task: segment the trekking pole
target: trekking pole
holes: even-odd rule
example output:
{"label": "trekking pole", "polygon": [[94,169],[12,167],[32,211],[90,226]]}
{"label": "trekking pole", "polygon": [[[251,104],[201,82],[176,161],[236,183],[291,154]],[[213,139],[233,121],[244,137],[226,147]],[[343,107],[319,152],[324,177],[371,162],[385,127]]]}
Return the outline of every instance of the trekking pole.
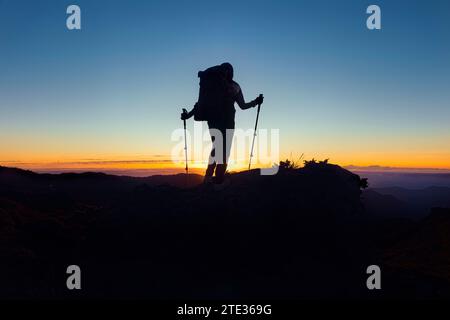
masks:
{"label": "trekking pole", "polygon": [[[251,166],[252,158],[253,156],[254,144],[256,136],[258,122],[260,110],[261,104],[258,104],[257,114],[255,126],[253,138],[252,144],[250,157],[248,170],[250,170]],[[259,98],[261,98],[264,96],[261,94],[260,93]]]}
{"label": "trekking pole", "polygon": [[[186,188],[188,185],[188,162],[187,145],[187,141],[186,124],[186,119],[183,119],[184,131],[185,148],[184,146],[185,154],[185,162],[186,180]],[[186,109],[183,109],[183,114],[187,114],[188,113]]]}

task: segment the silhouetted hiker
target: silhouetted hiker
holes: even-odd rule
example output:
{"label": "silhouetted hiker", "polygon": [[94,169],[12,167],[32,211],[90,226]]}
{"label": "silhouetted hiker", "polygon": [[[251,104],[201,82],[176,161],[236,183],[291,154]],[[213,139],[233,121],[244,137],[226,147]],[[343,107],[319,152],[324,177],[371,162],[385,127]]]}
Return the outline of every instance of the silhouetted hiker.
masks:
{"label": "silhouetted hiker", "polygon": [[[250,102],[246,103],[241,89],[238,83],[233,81],[234,73],[231,63],[224,63],[218,66],[212,67],[204,71],[199,72],[200,86],[199,100],[191,111],[186,113],[181,113],[181,120],[188,119],[193,116],[196,121],[207,121],[210,132],[213,145],[204,179],[205,183],[212,182],[219,184],[223,183],[234,133],[235,123],[235,102],[242,110],[252,108],[263,103],[263,97],[261,96]],[[215,138],[217,134],[214,129],[221,133],[222,137],[222,143]],[[219,151],[218,162],[214,155]],[[215,172],[215,179],[212,178]],[[220,148],[223,148],[221,153]]]}

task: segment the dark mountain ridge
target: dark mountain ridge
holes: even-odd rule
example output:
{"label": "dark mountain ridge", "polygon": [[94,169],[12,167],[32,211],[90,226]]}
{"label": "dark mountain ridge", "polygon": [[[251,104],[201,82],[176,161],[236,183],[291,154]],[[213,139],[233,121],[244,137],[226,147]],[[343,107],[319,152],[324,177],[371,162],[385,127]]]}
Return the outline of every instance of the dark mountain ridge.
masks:
{"label": "dark mountain ridge", "polygon": [[[393,261],[399,251],[394,249],[419,231],[422,237],[433,237],[422,232],[421,225],[428,222],[415,222],[409,219],[388,217],[380,213],[375,220],[361,197],[367,182],[349,171],[328,163],[311,161],[301,168],[281,165],[277,176],[261,176],[258,169],[229,175],[231,186],[219,192],[208,186],[200,185],[201,176],[189,176],[193,187],[185,188],[186,179],[184,175],[143,178],[121,177],[95,173],[77,174],[41,175],[17,169],[0,168],[0,261],[0,297],[51,298],[94,297],[127,298],[232,298],[312,298],[316,297],[363,298],[393,297],[399,294],[411,294],[410,290],[402,292],[404,283],[414,287],[415,280],[430,284],[437,290],[414,292],[416,297],[433,297],[445,294],[449,285],[446,272],[421,273],[419,268],[395,268],[387,261]],[[367,291],[365,269],[372,264],[380,264],[388,280],[383,294]],[[81,293],[69,292],[65,286],[65,268],[72,263],[81,266],[86,284]],[[389,276],[405,270],[415,273],[415,279]],[[390,197],[389,205],[396,202]]]}
{"label": "dark mountain ridge", "polygon": [[365,197],[370,198],[374,196],[367,193],[376,193],[380,199],[384,197],[384,200],[378,202],[378,205],[382,205],[390,197],[392,201],[397,202],[389,204],[390,209],[383,210],[386,214],[390,212],[395,216],[409,217],[415,219],[425,218],[429,213],[430,209],[434,207],[439,207],[450,208],[450,187],[445,187],[431,186],[421,189],[408,189],[399,187],[379,188],[375,188],[367,190],[364,193]]}

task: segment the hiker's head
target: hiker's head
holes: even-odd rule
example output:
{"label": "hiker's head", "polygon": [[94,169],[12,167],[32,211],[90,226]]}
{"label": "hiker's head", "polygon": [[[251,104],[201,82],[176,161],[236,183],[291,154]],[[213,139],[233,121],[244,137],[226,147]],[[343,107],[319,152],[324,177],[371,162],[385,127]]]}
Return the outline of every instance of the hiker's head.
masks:
{"label": "hiker's head", "polygon": [[225,73],[226,78],[230,81],[233,80],[234,74],[233,66],[229,63],[228,62],[221,64],[221,66]]}

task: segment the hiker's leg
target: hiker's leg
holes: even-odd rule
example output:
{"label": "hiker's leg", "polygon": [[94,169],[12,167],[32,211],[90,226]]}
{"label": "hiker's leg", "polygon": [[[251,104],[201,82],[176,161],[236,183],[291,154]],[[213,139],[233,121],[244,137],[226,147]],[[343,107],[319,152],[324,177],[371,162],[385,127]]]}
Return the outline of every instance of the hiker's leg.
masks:
{"label": "hiker's leg", "polygon": [[207,169],[206,170],[204,180],[205,183],[210,182],[215,171],[216,167],[216,157],[215,159],[216,153],[216,140],[217,140],[215,136],[214,126],[212,124],[208,123],[212,144],[212,149],[209,156]]}
{"label": "hiker's leg", "polygon": [[225,173],[227,169],[228,159],[230,154],[233,137],[234,131],[233,129],[223,129],[219,131],[221,131],[223,138],[222,152],[221,163],[217,165],[216,172],[217,183],[221,183],[223,182]]}
{"label": "hiker's leg", "polygon": [[214,172],[214,170],[217,177],[217,169],[219,165],[219,164],[223,163],[222,157],[223,151],[223,136],[221,130],[217,129],[218,125],[213,127],[210,125],[209,131],[210,133],[213,146],[212,151],[210,155],[209,162],[209,167],[211,171],[207,173]]}
{"label": "hiker's leg", "polygon": [[215,155],[215,151],[214,146],[213,146],[210,154],[207,168],[205,173],[204,182],[207,183],[211,181],[213,175],[216,168]]}
{"label": "hiker's leg", "polygon": [[211,178],[214,174],[214,172],[216,168],[216,164],[214,162],[213,164],[209,164],[207,167],[205,174],[205,180],[207,180]]}

